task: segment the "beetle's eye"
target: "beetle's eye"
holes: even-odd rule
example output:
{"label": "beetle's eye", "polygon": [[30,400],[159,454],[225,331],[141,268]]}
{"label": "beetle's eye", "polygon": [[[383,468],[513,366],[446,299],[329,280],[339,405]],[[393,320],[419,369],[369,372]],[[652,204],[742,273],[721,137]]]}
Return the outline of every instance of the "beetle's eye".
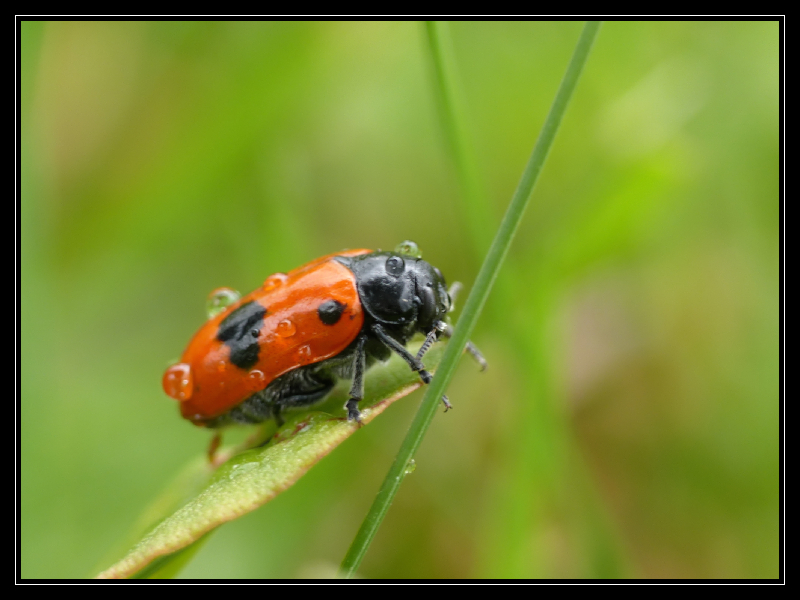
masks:
{"label": "beetle's eye", "polygon": [[385,266],[387,273],[398,278],[404,271],[405,266],[404,261],[401,257],[397,256],[393,256],[387,259]]}
{"label": "beetle's eye", "polygon": [[442,285],[443,284],[445,283],[445,279],[443,275],[440,270],[436,267],[432,267],[436,275],[441,281]]}

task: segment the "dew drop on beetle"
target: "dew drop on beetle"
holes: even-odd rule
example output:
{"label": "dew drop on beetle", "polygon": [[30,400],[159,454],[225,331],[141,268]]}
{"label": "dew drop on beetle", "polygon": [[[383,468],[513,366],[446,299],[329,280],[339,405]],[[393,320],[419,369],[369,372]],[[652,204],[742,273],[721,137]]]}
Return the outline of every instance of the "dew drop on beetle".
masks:
{"label": "dew drop on beetle", "polygon": [[310,346],[306,344],[300,347],[297,352],[297,357],[298,361],[302,364],[306,364],[312,360],[312,354]]}
{"label": "dew drop on beetle", "polygon": [[277,334],[281,337],[287,338],[293,336],[296,332],[296,326],[291,320],[285,319],[278,323],[276,330]]}
{"label": "dew drop on beetle", "polygon": [[211,292],[208,297],[206,304],[206,310],[207,318],[211,319],[225,310],[229,306],[239,301],[241,295],[238,291],[225,287],[221,287]]}
{"label": "dew drop on beetle", "polygon": [[400,254],[418,259],[422,257],[422,253],[417,244],[411,240],[407,240],[402,242],[396,246],[395,251]]}
{"label": "dew drop on beetle", "polygon": [[284,273],[276,273],[269,276],[265,281],[262,287],[263,291],[271,291],[284,284],[289,277]]}
{"label": "dew drop on beetle", "polygon": [[250,388],[254,390],[259,390],[263,387],[265,380],[265,375],[261,370],[255,369],[248,373],[248,383]]}
{"label": "dew drop on beetle", "polygon": [[193,391],[193,377],[191,367],[187,364],[183,363],[179,363],[168,368],[163,377],[162,384],[163,388],[167,395],[178,401],[185,401],[190,399]]}

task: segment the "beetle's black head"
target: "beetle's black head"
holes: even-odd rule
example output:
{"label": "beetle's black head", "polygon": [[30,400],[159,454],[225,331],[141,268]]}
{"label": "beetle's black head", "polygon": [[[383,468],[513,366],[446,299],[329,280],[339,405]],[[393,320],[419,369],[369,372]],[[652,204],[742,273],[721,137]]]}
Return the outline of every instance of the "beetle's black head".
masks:
{"label": "beetle's black head", "polygon": [[399,327],[427,333],[434,328],[434,323],[445,318],[450,306],[450,302],[444,279],[440,271],[425,261],[408,255],[388,251],[367,254],[346,259],[347,265],[355,274],[360,298],[365,312],[377,322],[392,327]]}

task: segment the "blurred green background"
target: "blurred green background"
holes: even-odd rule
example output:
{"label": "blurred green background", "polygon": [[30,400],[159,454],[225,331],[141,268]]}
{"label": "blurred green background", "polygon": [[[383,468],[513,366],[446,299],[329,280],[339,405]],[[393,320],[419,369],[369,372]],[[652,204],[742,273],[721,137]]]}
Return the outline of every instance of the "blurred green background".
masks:
{"label": "blurred green background", "polygon": [[[582,27],[581,23],[453,23],[450,30],[486,207],[472,210],[462,200],[437,111],[425,29],[420,23],[24,23],[21,35],[21,572],[23,579],[92,576],[144,508],[189,460],[205,450],[211,434],[184,421],[160,386],[161,375],[203,320],[206,294],[221,285],[249,292],[268,276],[345,247],[391,248],[412,238],[449,279],[470,285],[526,162]],[[779,27],[777,22],[611,23],[604,24],[505,266],[473,336],[491,364],[483,375],[465,359],[448,393],[456,409],[437,418],[359,573],[366,577],[777,577],[779,564]],[[281,578],[329,576],[342,560],[422,397],[417,391],[365,427],[270,504],[216,531],[181,576]]]}

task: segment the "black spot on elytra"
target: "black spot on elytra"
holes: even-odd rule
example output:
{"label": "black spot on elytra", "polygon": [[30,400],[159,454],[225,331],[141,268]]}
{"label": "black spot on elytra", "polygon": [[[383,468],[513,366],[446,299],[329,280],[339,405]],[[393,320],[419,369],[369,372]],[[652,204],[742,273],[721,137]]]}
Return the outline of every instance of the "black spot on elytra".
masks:
{"label": "black spot on elytra", "polygon": [[323,324],[328,325],[333,325],[338,322],[341,317],[346,305],[335,300],[331,299],[322,303],[318,308],[318,315]]}
{"label": "black spot on elytra", "polygon": [[242,369],[248,369],[257,363],[260,348],[256,337],[263,324],[263,320],[267,312],[265,308],[255,301],[250,301],[240,306],[221,321],[215,338],[229,346],[231,363]]}

